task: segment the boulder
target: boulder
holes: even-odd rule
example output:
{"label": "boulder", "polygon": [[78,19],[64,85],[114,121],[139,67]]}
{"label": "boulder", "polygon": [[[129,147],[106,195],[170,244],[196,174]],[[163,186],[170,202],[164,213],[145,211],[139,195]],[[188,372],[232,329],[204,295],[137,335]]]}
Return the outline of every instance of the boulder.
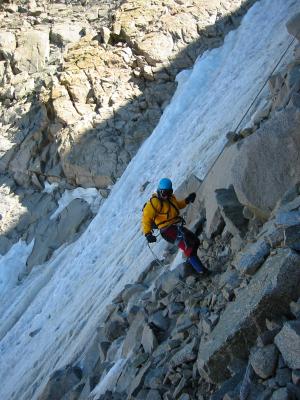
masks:
{"label": "boulder", "polygon": [[55,221],[45,226],[40,227],[40,231],[36,232],[35,241],[32,251],[27,261],[27,270],[30,271],[36,265],[41,264],[49,259],[54,251],[62,245],[62,244],[73,240],[76,234],[87,220],[91,218],[92,214],[88,203],[81,199],[75,199],[66,207],[56,219]]}
{"label": "boulder", "polygon": [[165,367],[159,367],[155,369],[150,369],[147,373],[145,377],[144,387],[154,390],[157,389],[161,389],[163,382],[164,376],[166,372],[166,371]]}
{"label": "boulder", "polygon": [[143,311],[139,311],[130,326],[130,327],[127,332],[124,342],[122,350],[122,354],[125,358],[131,351],[137,350],[140,347],[142,339],[143,332],[146,320],[146,317],[144,312]]}
{"label": "boulder", "polygon": [[264,220],[268,219],[277,202],[287,190],[300,180],[300,167],[297,161],[300,148],[300,139],[297,132],[300,122],[300,114],[294,107],[273,113],[267,121],[262,124],[253,134],[238,142],[226,147],[224,151],[203,182],[198,193],[199,200],[204,204],[207,219],[206,230],[212,229],[212,222],[217,211],[218,207],[215,195],[215,190],[233,185],[239,202],[251,210],[255,216]]}
{"label": "boulder", "polygon": [[237,235],[244,236],[247,230],[248,220],[244,218],[243,211],[243,207],[238,200],[233,185],[230,185],[228,189],[216,189],[216,200],[218,205],[220,209],[221,214],[225,222],[227,230],[234,236]]}
{"label": "boulder", "polygon": [[137,41],[136,48],[139,53],[144,56],[147,62],[151,65],[156,65],[159,61],[160,63],[168,60],[172,53],[173,47],[173,40],[171,35],[161,32],[153,32],[145,35],[142,39]]}
{"label": "boulder", "polygon": [[60,78],[60,83],[66,87],[72,101],[78,106],[76,103],[81,103],[84,105],[86,102],[89,94],[91,90],[91,86],[85,73],[82,69],[78,71],[72,71],[74,72],[67,71],[63,72]]}
{"label": "boulder", "polygon": [[168,329],[169,325],[170,322],[168,318],[165,318],[163,312],[161,311],[157,311],[149,317],[149,325],[154,328],[161,331],[165,331]]}
{"label": "boulder", "polygon": [[173,355],[169,362],[170,369],[171,368],[175,368],[182,365],[182,364],[191,362],[192,361],[196,360],[199,342],[197,338],[194,338],[189,344],[185,344],[180,350]]}
{"label": "boulder", "polygon": [[285,323],[282,329],[275,338],[275,343],[280,351],[285,362],[291,369],[300,369],[300,321],[290,321]]}
{"label": "boulder", "polygon": [[179,276],[179,271],[176,269],[173,270],[164,272],[156,281],[155,284],[155,291],[162,290],[167,294],[171,293],[176,287],[180,284],[181,280]]}
{"label": "boulder", "polygon": [[98,348],[98,344],[96,340],[91,340],[91,341],[80,358],[78,362],[78,366],[79,366],[82,372],[83,376],[87,376],[91,375],[97,363],[100,359],[100,353]]}
{"label": "boulder", "polygon": [[142,284],[127,284],[122,292],[122,299],[125,304],[127,304],[131,297],[136,295],[140,294],[147,289],[147,286]]}
{"label": "boulder", "polygon": [[40,140],[42,140],[43,134],[49,122],[45,105],[33,105],[27,116],[19,122],[21,128],[18,137],[21,141],[20,146],[14,146],[13,149],[16,152],[11,157],[8,164],[0,164],[0,170],[6,168],[13,174],[16,181],[21,185],[26,185],[29,178],[27,171],[33,169],[37,172],[40,172],[38,167],[33,168],[32,164],[34,159],[38,158]]}
{"label": "boulder", "polygon": [[4,32],[0,32],[0,55],[4,57],[5,59],[10,60],[12,59],[14,52],[16,48],[16,41],[15,34],[11,32],[6,32],[2,31]]}
{"label": "boulder", "polygon": [[270,252],[270,245],[263,240],[258,240],[257,242],[249,244],[240,252],[238,253],[233,261],[233,264],[238,271],[243,274],[253,275],[257,270],[263,263],[269,254]]}
{"label": "boulder", "polygon": [[251,352],[250,357],[250,362],[256,374],[261,378],[266,379],[270,377],[274,374],[277,365],[278,355],[278,351],[273,343],[263,347],[256,348]]}
{"label": "boulder", "polygon": [[296,319],[300,319],[300,298],[296,301],[298,302],[291,302],[290,305],[290,309],[292,313],[295,317]]}
{"label": "boulder", "polygon": [[58,370],[54,372],[51,376],[42,393],[39,397],[39,400],[45,400],[60,399],[71,389],[77,384],[79,383],[82,377],[82,371],[77,367],[73,367],[69,366],[62,369]]}
{"label": "boulder", "polygon": [[275,382],[281,387],[285,387],[290,381],[291,383],[292,374],[291,370],[288,368],[278,368],[276,374],[275,378]]}
{"label": "boulder", "polygon": [[17,41],[18,44],[13,57],[14,64],[14,68],[19,72],[26,71],[30,73],[30,74],[41,71],[45,68],[47,61],[49,57],[50,48],[49,41],[49,32],[46,27],[45,30],[31,30],[23,32],[18,38]]}
{"label": "boulder", "polygon": [[55,115],[58,121],[64,125],[71,125],[78,121],[80,117],[79,113],[77,111],[74,107],[73,103],[70,98],[69,94],[67,90],[63,85],[57,85],[53,87],[51,95],[52,102]]}
{"label": "boulder", "polygon": [[154,351],[157,346],[158,343],[154,333],[153,334],[153,330],[147,325],[145,325],[143,331],[142,336],[141,343],[143,347],[145,352],[150,354]]}
{"label": "boulder", "polygon": [[83,27],[81,24],[75,23],[69,24],[71,23],[54,23],[51,28],[50,37],[50,42],[61,47],[65,46],[70,43],[75,42],[80,40]]}
{"label": "boulder", "polygon": [[287,389],[288,388],[282,388],[275,390],[272,395],[270,399],[271,400],[289,400],[290,398],[289,393]]}
{"label": "boulder", "polygon": [[265,325],[265,317],[271,318],[281,314],[283,312],[287,312],[290,301],[299,297],[300,285],[300,256],[291,250],[287,249],[280,249],[275,256],[269,257],[252,279],[247,287],[239,291],[234,302],[228,304],[218,323],[213,330],[207,341],[202,340],[199,348],[199,352],[197,361],[199,372],[209,380],[216,382],[224,380],[230,376],[228,367],[230,360],[234,357],[247,357],[250,345],[254,342],[258,334],[258,329],[263,329]]}

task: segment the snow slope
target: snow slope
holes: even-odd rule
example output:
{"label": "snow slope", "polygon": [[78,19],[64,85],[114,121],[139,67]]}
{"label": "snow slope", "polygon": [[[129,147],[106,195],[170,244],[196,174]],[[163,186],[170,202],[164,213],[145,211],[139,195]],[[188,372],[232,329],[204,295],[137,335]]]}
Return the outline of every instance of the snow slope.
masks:
{"label": "snow slope", "polygon": [[[46,381],[52,371],[72,361],[94,333],[105,307],[127,282],[133,282],[153,258],[140,231],[140,219],[142,206],[156,186],[158,180],[166,175],[173,180],[175,188],[192,172],[202,178],[224,145],[226,132],[235,129],[241,117],[259,90],[291,39],[286,30],[285,23],[291,15],[300,10],[299,0],[261,0],[253,6],[244,18],[241,27],[228,35],[222,47],[206,53],[196,62],[193,69],[179,74],[178,79],[179,85],[172,101],[165,111],[157,127],[151,136],[143,145],[113,189],[108,199],[102,204],[96,217],[78,241],[57,251],[50,261],[34,270],[28,279],[18,286],[11,286],[1,298],[0,313],[0,366],[1,376],[0,399],[36,399],[39,386]],[[165,243],[159,242],[154,249],[157,254],[161,253]],[[140,186],[147,181],[151,181],[145,192],[140,192]],[[18,269],[23,258],[18,255]],[[292,55],[288,54],[285,61]]]}

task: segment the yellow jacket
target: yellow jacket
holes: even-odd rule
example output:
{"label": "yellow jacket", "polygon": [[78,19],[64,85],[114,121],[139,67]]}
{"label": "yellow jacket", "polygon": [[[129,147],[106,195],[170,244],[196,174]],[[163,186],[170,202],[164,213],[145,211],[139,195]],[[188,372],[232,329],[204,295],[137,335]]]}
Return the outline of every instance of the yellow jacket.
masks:
{"label": "yellow jacket", "polygon": [[150,200],[146,204],[143,209],[142,224],[142,229],[145,235],[151,232],[154,225],[159,229],[166,227],[172,224],[180,221],[180,214],[179,210],[183,208],[187,205],[185,200],[177,200],[173,194],[170,199],[165,200],[157,198],[157,194],[153,194]]}

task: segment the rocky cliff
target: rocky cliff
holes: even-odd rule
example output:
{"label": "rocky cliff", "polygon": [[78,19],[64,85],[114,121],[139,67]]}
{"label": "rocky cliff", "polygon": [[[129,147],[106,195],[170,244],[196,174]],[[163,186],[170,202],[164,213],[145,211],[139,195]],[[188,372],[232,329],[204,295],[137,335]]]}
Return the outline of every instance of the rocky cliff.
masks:
{"label": "rocky cliff", "polygon": [[[79,186],[85,188],[96,187],[101,198],[106,198],[112,184],[121,176],[127,165],[145,139],[152,132],[175,90],[175,77],[178,72],[193,65],[197,56],[207,49],[220,45],[228,31],[237,27],[241,18],[253,2],[249,0],[176,2],[172,0],[167,2],[156,1],[149,4],[141,0],[120,2],[92,1],[72,1],[38,2],[25,0],[20,2],[2,1],[0,7],[0,112],[1,118],[0,153],[1,195],[6,206],[1,210],[2,220],[0,244],[0,253],[4,254],[21,238],[29,243],[33,237],[50,237],[51,244],[41,251],[38,244],[28,266],[28,273],[33,266],[46,261],[63,242],[73,240],[74,234],[64,232],[50,219],[64,190],[71,190]],[[80,211],[81,217],[72,222],[72,232],[82,232],[94,213],[83,203],[83,207]],[[54,190],[47,193],[43,192],[45,182],[56,183]],[[66,213],[65,220],[60,226],[68,225],[73,213]],[[56,234],[62,238],[56,241]]]}
{"label": "rocky cliff", "polygon": [[[269,102],[254,116],[252,128],[229,135],[228,145],[203,182],[192,175],[178,191],[178,195],[193,190],[197,192],[198,203],[185,217],[201,239],[199,255],[209,268],[211,274],[206,277],[196,275],[188,264],[173,262],[178,248],[169,246],[162,260],[154,260],[133,285],[127,285],[106,311],[106,315],[91,342],[73,364],[55,372],[39,398],[44,400],[53,398],[102,400],[109,399],[185,400],[200,399],[222,400],[255,399],[287,400],[300,398],[300,289],[299,172],[289,173],[290,169],[297,171],[293,153],[298,153],[299,113],[299,43],[295,46],[294,61],[281,72],[271,77]],[[298,40],[299,14],[287,24],[287,28]],[[277,157],[275,163],[266,165],[269,149],[273,158]],[[284,154],[289,147],[288,160]]]}
{"label": "rocky cliff", "polygon": [[[196,190],[198,200],[185,217],[202,241],[199,255],[212,274],[201,279],[185,264],[172,264],[177,250],[170,246],[161,262],[154,261],[134,284],[126,286],[109,307],[93,338],[72,364],[54,372],[45,387],[38,388],[40,400],[169,399],[268,399],[300,399],[299,256],[299,151],[300,101],[299,45],[294,41],[294,62],[270,78],[268,100],[253,117],[250,129],[228,133],[228,145],[203,182],[192,175],[178,191]],[[58,217],[52,218],[65,189],[96,187],[99,191],[98,206],[144,140],[152,132],[174,91],[176,73],[192,65],[198,54],[221,43],[226,33],[237,25],[252,1],[194,1],[153,1],[146,6],[144,1],[102,2],[2,2],[0,43],[1,115],[1,194],[3,198],[0,245],[2,254],[21,237],[29,242],[35,237],[35,244],[27,263],[29,273],[33,267],[46,261],[64,242],[76,239],[90,222],[97,210],[84,200],[75,199]],[[299,15],[286,26],[290,33],[299,41]],[[57,184],[48,191],[46,181]]]}

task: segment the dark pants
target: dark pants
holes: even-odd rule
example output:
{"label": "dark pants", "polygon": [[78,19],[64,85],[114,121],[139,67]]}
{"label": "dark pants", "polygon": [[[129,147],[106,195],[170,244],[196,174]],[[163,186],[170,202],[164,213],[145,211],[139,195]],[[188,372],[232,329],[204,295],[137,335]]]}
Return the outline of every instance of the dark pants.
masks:
{"label": "dark pants", "polygon": [[198,237],[192,232],[186,228],[182,226],[178,225],[172,225],[166,228],[162,228],[160,231],[162,237],[167,241],[178,246],[184,253],[188,257],[192,256],[197,254],[197,250],[200,244]]}

